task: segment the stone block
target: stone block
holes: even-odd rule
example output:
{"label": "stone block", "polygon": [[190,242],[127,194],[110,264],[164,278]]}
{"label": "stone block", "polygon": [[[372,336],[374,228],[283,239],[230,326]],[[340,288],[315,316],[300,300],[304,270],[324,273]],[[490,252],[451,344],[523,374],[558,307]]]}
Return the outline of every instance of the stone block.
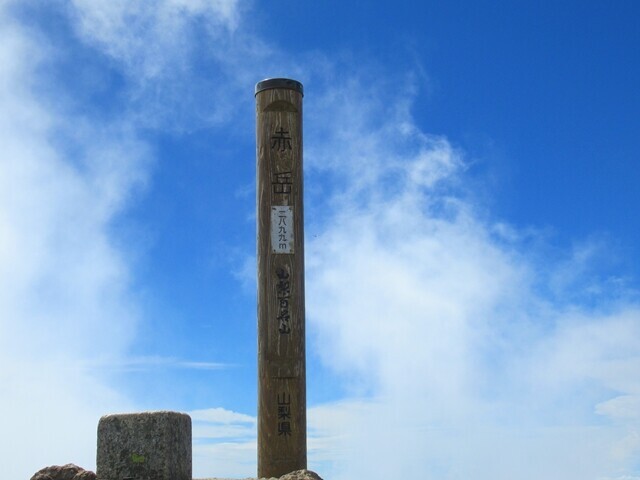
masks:
{"label": "stone block", "polygon": [[116,414],[104,416],[99,420],[97,444],[97,467],[96,474],[98,480],[192,480],[192,450],[191,419],[187,414],[167,411],[124,414]]}

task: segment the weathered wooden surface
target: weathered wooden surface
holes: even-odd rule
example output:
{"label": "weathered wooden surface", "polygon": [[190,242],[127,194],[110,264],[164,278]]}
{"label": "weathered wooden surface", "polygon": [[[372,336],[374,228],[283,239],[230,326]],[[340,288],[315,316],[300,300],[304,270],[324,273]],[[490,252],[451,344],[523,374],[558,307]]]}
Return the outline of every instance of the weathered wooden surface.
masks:
{"label": "weathered wooden surface", "polygon": [[258,477],[278,477],[289,472],[306,468],[306,408],[305,341],[304,266],[302,151],[302,94],[299,90],[288,88],[270,88],[256,93],[257,140],[258,320],[258,350],[259,392],[258,415]]}

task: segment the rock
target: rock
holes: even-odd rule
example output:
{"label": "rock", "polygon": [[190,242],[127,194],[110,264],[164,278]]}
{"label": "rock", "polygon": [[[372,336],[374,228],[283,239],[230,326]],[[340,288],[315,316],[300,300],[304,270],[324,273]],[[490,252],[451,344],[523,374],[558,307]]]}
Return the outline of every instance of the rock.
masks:
{"label": "rock", "polygon": [[192,445],[191,420],[188,415],[176,412],[162,411],[109,415],[101,417],[98,427],[97,452],[97,477],[101,480],[147,479],[160,480],[191,480],[192,464]]}
{"label": "rock", "polygon": [[[262,478],[258,479],[254,478],[248,478],[244,480],[323,480],[319,475],[312,471],[306,470],[300,470],[293,472],[289,473],[279,478],[274,477],[268,478]],[[202,480],[232,480],[234,479],[216,478],[209,478],[205,479],[199,479]]]}
{"label": "rock", "polygon": [[84,469],[74,464],[67,464],[62,466],[52,466],[46,467],[40,470],[33,475],[30,480],[96,480],[96,476],[95,473]]}
{"label": "rock", "polygon": [[280,476],[280,480],[323,480],[319,475],[312,471],[306,470],[300,470],[298,471],[292,472],[281,477]]}
{"label": "rock", "polygon": [[91,471],[85,470],[81,472],[79,472],[74,478],[73,476],[73,480],[96,480],[96,474]]}

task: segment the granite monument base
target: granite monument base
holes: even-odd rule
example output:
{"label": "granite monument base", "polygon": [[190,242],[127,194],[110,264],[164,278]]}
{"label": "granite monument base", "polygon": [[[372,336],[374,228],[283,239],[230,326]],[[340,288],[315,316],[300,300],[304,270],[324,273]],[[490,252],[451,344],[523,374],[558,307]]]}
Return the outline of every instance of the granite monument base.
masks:
{"label": "granite monument base", "polygon": [[192,451],[191,418],[185,414],[167,411],[124,414],[116,414],[104,416],[99,420],[97,444],[97,467],[96,474],[98,480],[192,480]]}

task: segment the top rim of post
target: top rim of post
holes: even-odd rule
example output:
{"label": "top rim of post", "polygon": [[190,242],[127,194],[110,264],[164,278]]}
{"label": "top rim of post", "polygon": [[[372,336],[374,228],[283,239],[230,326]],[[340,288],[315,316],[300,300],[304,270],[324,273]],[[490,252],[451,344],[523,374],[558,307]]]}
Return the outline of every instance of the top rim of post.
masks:
{"label": "top rim of post", "polygon": [[302,83],[298,81],[292,79],[282,78],[268,78],[257,83],[255,87],[255,95],[262,91],[269,89],[290,89],[298,92],[304,96],[303,87]]}

